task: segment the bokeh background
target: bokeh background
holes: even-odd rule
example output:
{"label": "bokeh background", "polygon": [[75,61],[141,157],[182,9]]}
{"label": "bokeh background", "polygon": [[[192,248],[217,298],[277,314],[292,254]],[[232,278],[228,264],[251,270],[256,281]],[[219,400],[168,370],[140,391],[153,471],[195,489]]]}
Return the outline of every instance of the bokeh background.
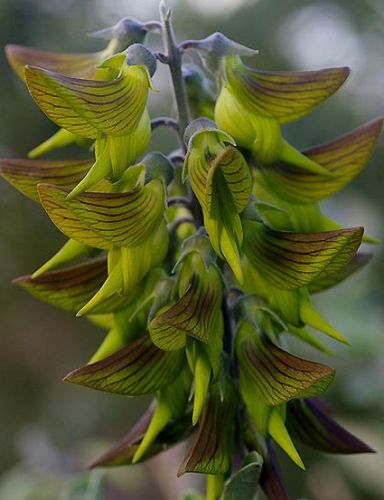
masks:
{"label": "bokeh background", "polygon": [[[145,499],[176,500],[184,488],[201,486],[193,475],[176,480],[177,463],[183,450],[179,447],[143,465],[106,472],[87,473],[86,464],[126,432],[147,404],[146,398],[132,400],[64,384],[61,379],[69,370],[85,363],[100,341],[102,334],[83,321],[41,303],[10,284],[13,277],[32,272],[61,246],[63,239],[39,207],[21,196],[4,182],[0,184],[0,500]],[[337,94],[301,122],[287,127],[285,133],[295,145],[302,147],[328,140],[384,113],[384,0],[378,0],[283,0],[179,0],[172,3],[178,39],[204,37],[215,31],[221,31],[231,38],[260,50],[260,55],[251,63],[262,69],[309,69],[333,65],[349,65],[353,71],[349,80]],[[352,347],[331,344],[336,356],[329,362],[337,368],[336,382],[328,395],[338,419],[377,450],[379,454],[348,457],[327,456],[302,449],[308,472],[304,475],[282,457],[285,479],[293,498],[324,500],[378,500],[384,498],[384,370],[383,245],[370,248],[376,256],[368,267],[339,287],[316,298],[317,307],[351,340]],[[101,48],[99,41],[88,38],[84,34],[115,23],[122,16],[131,16],[142,20],[157,19],[157,0],[0,0],[0,45],[16,43],[53,51],[87,51]],[[1,51],[0,58],[0,157],[25,157],[27,151],[55,131],[55,127],[43,116],[9,68]],[[368,234],[383,238],[384,184],[384,142],[382,138],[368,167],[353,185],[324,204],[325,212],[346,225],[365,225]],[[155,81],[160,92],[152,101],[153,117],[167,112],[171,105],[166,72],[162,70]],[[155,131],[154,147],[173,148],[171,132]],[[322,361],[320,356],[295,343],[295,351]],[[67,149],[63,155],[68,158],[79,152]],[[100,483],[104,485],[99,496],[92,496]]]}

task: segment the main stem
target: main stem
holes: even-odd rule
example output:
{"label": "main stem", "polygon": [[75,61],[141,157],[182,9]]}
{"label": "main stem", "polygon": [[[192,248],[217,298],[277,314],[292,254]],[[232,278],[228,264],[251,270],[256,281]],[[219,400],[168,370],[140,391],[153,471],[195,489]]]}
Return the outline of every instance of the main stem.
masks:
{"label": "main stem", "polygon": [[[167,61],[170,70],[177,112],[177,119],[179,127],[179,131],[182,140],[186,128],[190,122],[189,108],[185,86],[182,74],[182,58],[181,53],[176,43],[171,20],[171,11],[163,3],[160,10],[161,12],[161,18],[163,29],[163,38],[166,51]],[[186,148],[183,139],[182,141],[184,152],[186,152]]]}
{"label": "main stem", "polygon": [[[178,132],[181,140],[180,141],[183,152],[186,153],[186,146],[183,139],[185,131],[190,122],[190,116],[186,90],[184,80],[182,74],[182,57],[181,52],[175,40],[171,18],[171,11],[166,6],[163,1],[160,7],[161,20],[163,29],[163,39],[166,52],[166,60],[170,71],[176,107],[177,114]],[[204,224],[201,208],[188,182],[187,187],[190,200],[190,205],[193,216],[198,227]]]}

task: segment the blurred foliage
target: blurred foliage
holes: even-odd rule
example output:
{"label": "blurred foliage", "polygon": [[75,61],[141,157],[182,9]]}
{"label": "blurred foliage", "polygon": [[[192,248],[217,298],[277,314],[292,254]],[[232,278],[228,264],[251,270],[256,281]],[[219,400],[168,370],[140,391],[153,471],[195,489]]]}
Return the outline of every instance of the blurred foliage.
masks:
{"label": "blurred foliage", "polygon": [[[99,439],[114,441],[124,434],[144,408],[146,400],[138,407],[125,399],[68,386],[61,382],[62,375],[85,361],[100,340],[100,334],[83,321],[39,303],[11,285],[11,279],[34,270],[62,245],[62,238],[39,208],[2,182],[0,186],[0,314],[1,330],[0,397],[1,403],[0,500],[91,499],[146,499],[156,487],[160,498],[174,500],[185,487],[196,487],[193,476],[175,481],[177,449],[144,466],[104,473],[86,474],[85,469],[91,451],[101,449]],[[298,0],[174,0],[178,39],[205,37],[213,31],[221,31],[238,42],[261,50],[253,65],[263,69],[302,69],[333,65],[350,65],[353,74],[343,89],[309,117],[286,128],[287,140],[299,147],[319,143],[343,133],[384,112],[384,15],[382,0],[315,0],[309,3]],[[383,421],[384,407],[383,279],[384,263],[382,247],[376,247],[374,260],[366,269],[338,288],[318,297],[317,303],[330,319],[351,341],[352,347],[331,345],[337,353],[333,364],[337,367],[336,383],[328,396],[342,422],[380,452],[384,451]],[[116,22],[118,18],[127,15],[145,20],[157,17],[157,0],[140,0],[0,0],[0,44],[17,43],[47,50],[86,51],[100,48],[99,42],[85,37],[86,33]],[[307,451],[303,457],[309,465],[306,479],[286,461],[286,479],[295,497],[323,500],[384,499],[383,456],[332,457],[313,455]],[[45,119],[11,71],[0,53],[0,100],[1,118],[0,155],[4,157],[25,157],[27,151],[55,131],[55,126]],[[327,214],[346,225],[361,224],[375,237],[382,237],[384,206],[382,161],[384,145],[382,139],[368,168],[347,190],[325,205]],[[162,68],[155,80],[160,93],[152,99],[154,114],[162,115],[168,110],[172,99],[165,93],[167,73]],[[167,144],[172,148],[173,137],[166,131],[155,131],[153,146]],[[78,151],[68,149],[61,154],[68,159]],[[303,347],[297,344],[294,348],[305,355]]]}

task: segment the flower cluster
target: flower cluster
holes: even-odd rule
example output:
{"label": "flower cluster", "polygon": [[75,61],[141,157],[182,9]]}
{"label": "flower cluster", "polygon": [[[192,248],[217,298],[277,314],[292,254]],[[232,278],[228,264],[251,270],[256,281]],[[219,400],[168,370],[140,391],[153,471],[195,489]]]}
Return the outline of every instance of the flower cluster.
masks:
{"label": "flower cluster", "polygon": [[[300,151],[283,139],[282,125],[300,119],[338,90],[348,76],[348,68],[333,68],[302,72],[266,72],[246,66],[241,58],[256,53],[216,33],[203,40],[191,40],[175,45],[169,11],[162,5],[162,23],[124,19],[115,26],[95,34],[110,41],[105,49],[94,54],[55,54],[12,45],[5,48],[10,63],[42,111],[61,129],[30,153],[28,160],[0,159],[0,174],[20,191],[40,204],[68,242],[34,274],[16,279],[16,283],[40,299],[89,320],[106,331],[104,341],[86,365],[69,373],[64,380],[99,390],[131,396],[151,394],[155,397],[146,414],[122,440],[92,465],[111,466],[141,462],[194,434],[178,473],[197,472],[207,475],[207,498],[252,500],[259,483],[270,499],[287,499],[273,448],[276,443],[299,467],[304,468],[296,442],[330,453],[359,453],[373,451],[330,418],[320,396],[335,378],[332,367],[296,356],[286,349],[290,334],[324,353],[330,352],[308,326],[340,342],[348,342],[314,307],[310,296],[336,285],[365,264],[370,255],[358,251],[363,237],[363,228],[344,228],[321,212],[319,202],[341,190],[358,175],[368,161],[382,126],[380,118],[325,144]],[[179,117],[150,119],[146,104],[158,61],[170,67]],[[148,152],[152,132],[158,125],[170,125],[178,134],[181,149],[170,153]],[[89,160],[42,160],[37,157],[72,143],[89,149]],[[168,53],[153,53],[144,45],[148,31],[163,35]],[[187,50],[198,52],[204,67],[180,63]]]}

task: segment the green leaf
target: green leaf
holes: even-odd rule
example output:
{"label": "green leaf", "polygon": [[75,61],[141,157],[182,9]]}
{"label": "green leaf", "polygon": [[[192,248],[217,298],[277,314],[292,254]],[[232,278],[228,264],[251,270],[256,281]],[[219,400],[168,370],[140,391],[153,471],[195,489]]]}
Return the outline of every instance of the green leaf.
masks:
{"label": "green leaf", "polygon": [[22,193],[35,201],[39,201],[39,197],[37,189],[37,185],[41,183],[53,184],[59,186],[69,189],[75,187],[88,171],[94,160],[72,160],[68,161],[62,160],[57,161],[51,160],[30,160],[0,159],[0,174],[11,184]]}
{"label": "green leaf", "polygon": [[107,267],[105,259],[100,259],[59,270],[48,272],[41,276],[34,279],[30,276],[23,276],[14,280],[14,283],[20,286],[38,299],[65,310],[76,313],[96,293],[107,277]]}
{"label": "green leaf", "polygon": [[160,349],[171,350],[178,349],[185,346],[186,336],[192,337],[205,343],[209,343],[217,333],[218,327],[218,319],[220,312],[222,297],[222,285],[221,278],[215,267],[211,266],[204,275],[194,274],[186,290],[173,305],[163,307],[150,323],[149,329],[152,340]]}
{"label": "green leaf", "polygon": [[93,53],[57,53],[39,50],[19,45],[10,44],[5,47],[7,59],[12,68],[22,81],[26,82],[25,71],[25,65],[33,66],[53,71],[68,76],[80,78],[87,78],[93,75],[97,66],[104,60],[108,53],[105,50]]}
{"label": "green leaf", "polygon": [[262,457],[257,452],[253,451],[246,457],[244,465],[226,482],[221,500],[254,500],[256,494],[263,461]]}
{"label": "green leaf", "polygon": [[322,364],[306,360],[293,355],[283,350],[272,343],[266,335],[260,335],[249,323],[243,323],[238,331],[236,341],[236,350],[240,371],[240,384],[254,384],[254,389],[265,404],[272,406],[277,406],[292,399],[317,395],[325,391],[334,378],[334,369]]}
{"label": "green leaf", "polygon": [[300,233],[281,231],[275,231],[260,223],[252,221],[244,221],[243,225],[246,232],[244,251],[251,262],[268,281],[278,288],[289,289],[301,288],[307,285],[317,278],[334,273],[347,264],[352,258],[361,242],[363,228],[356,228],[314,233]]}
{"label": "green leaf", "polygon": [[281,124],[287,123],[301,118],[335,92],[344,82],[349,74],[349,69],[345,67],[324,69],[312,71],[294,72],[276,72],[256,70],[245,65],[241,62],[240,57],[226,57],[225,71],[229,84],[245,107],[251,112],[259,115],[278,119]]}
{"label": "green leaf", "polygon": [[153,393],[169,384],[179,373],[185,362],[185,357],[182,351],[167,352],[159,349],[153,344],[148,335],[145,335],[136,341],[112,355],[98,362],[90,364],[69,373],[64,379],[65,381],[82,385],[98,390],[132,396]]}
{"label": "green leaf", "polygon": [[179,468],[178,475],[179,476],[187,472],[197,472],[207,474],[225,474],[230,468],[233,444],[234,430],[233,428],[236,409],[234,389],[231,381],[227,380],[225,384],[223,395],[217,386],[212,386],[211,393],[197,432],[189,450]]}
{"label": "green leaf", "polygon": [[314,280],[309,286],[309,290],[310,294],[313,294],[321,292],[335,286],[351,276],[353,274],[364,267],[371,259],[373,255],[366,253],[357,253],[345,266],[336,270],[332,274],[331,272],[323,273]]}
{"label": "green leaf", "polygon": [[330,453],[350,454],[363,453],[372,453],[374,450],[346,430],[326,414],[320,401],[315,398],[311,398],[306,400],[292,401],[287,406],[287,426],[290,432],[301,442],[320,451]]}
{"label": "green leaf", "polygon": [[315,203],[340,191],[360,173],[366,165],[372,153],[383,124],[383,119],[376,119],[335,140],[303,150],[303,154],[329,171],[332,175],[331,177],[295,168],[294,166],[279,161],[273,164],[273,168],[257,165],[261,170],[263,176],[272,190],[286,201],[306,204]]}
{"label": "green leaf", "polygon": [[92,80],[73,78],[35,67],[27,66],[25,70],[28,88],[33,98],[45,114],[59,126],[81,137],[97,138],[100,133],[116,136],[126,135],[134,130],[137,126],[145,109],[150,82],[147,69],[142,66],[135,66],[125,67],[119,77],[113,80]]}
{"label": "green leaf", "polygon": [[84,193],[75,199],[67,200],[67,189],[45,184],[39,185],[38,189],[41,202],[54,224],[67,236],[81,243],[97,248],[105,249],[114,246],[130,246],[137,245],[145,241],[159,223],[165,207],[164,187],[161,179],[155,179],[143,187],[128,193]]}

